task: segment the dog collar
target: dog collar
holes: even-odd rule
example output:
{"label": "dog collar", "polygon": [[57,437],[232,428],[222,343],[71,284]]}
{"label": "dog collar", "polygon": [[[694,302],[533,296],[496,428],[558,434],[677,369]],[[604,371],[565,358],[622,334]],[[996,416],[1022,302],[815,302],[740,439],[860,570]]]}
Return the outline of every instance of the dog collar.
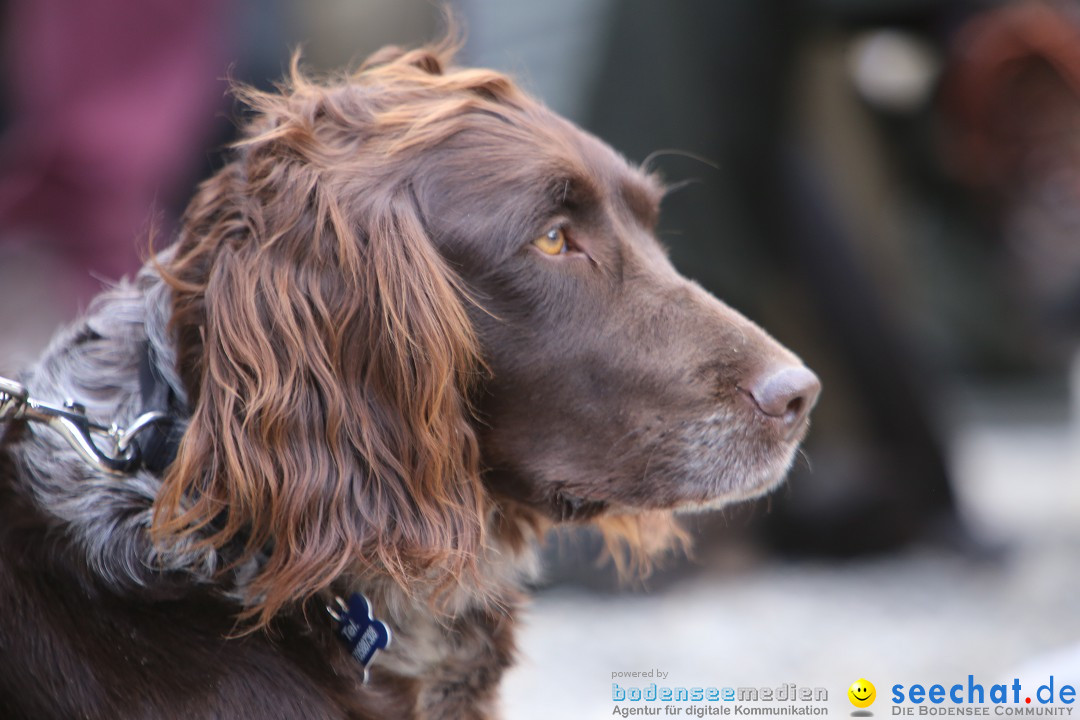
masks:
{"label": "dog collar", "polygon": [[144,343],[141,351],[140,362],[140,388],[143,404],[140,417],[152,412],[159,419],[134,438],[141,466],[152,474],[160,476],[176,458],[183,433],[183,425],[173,413],[175,408],[179,403],[172,387],[160,376],[150,358],[149,343]]}

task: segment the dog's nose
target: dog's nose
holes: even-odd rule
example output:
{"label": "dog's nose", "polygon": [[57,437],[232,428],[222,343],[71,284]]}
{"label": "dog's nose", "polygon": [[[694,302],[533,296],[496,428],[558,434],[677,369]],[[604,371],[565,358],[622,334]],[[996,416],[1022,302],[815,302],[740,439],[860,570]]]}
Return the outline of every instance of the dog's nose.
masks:
{"label": "dog's nose", "polygon": [[759,376],[747,389],[758,408],[765,414],[779,419],[787,429],[790,437],[802,425],[816,402],[821,390],[821,383],[815,374],[806,367],[793,365],[770,369]]}

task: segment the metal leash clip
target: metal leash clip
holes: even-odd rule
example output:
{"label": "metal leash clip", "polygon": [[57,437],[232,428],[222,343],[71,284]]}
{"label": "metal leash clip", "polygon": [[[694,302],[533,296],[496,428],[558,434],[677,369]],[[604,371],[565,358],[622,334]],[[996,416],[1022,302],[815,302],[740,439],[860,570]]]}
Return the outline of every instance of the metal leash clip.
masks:
{"label": "metal leash clip", "polygon": [[[89,420],[84,406],[70,399],[60,407],[31,398],[26,387],[16,381],[0,376],[0,423],[20,420],[44,424],[60,434],[86,462],[110,474],[130,474],[138,468],[140,461],[139,446],[133,442],[136,436],[148,427],[157,423],[171,421],[164,412],[147,412],[141,415],[125,430],[114,423],[108,426]],[[108,450],[101,450],[98,438],[107,443]]]}

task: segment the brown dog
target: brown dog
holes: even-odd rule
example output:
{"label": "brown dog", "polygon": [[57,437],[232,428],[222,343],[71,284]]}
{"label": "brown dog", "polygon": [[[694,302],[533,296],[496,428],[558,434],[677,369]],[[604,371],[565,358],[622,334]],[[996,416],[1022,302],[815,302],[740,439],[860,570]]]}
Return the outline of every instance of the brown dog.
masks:
{"label": "brown dog", "polygon": [[[448,69],[447,47],[409,52],[387,48],[347,79],[315,84],[296,71],[281,93],[242,92],[253,114],[230,162],[201,186],[188,211],[179,241],[136,279],[100,297],[82,322],[59,338],[24,380],[34,393],[76,397],[94,417],[130,422],[141,406],[140,355],[168,388],[170,410],[185,428],[175,460],[160,477],[146,468],[119,478],[94,470],[45,428],[10,427],[0,453],[0,713],[5,717],[491,718],[499,677],[512,660],[514,612],[524,580],[532,574],[535,542],[556,521],[588,521],[627,541],[642,562],[678,536],[672,512],[716,507],[765,493],[783,479],[820,388],[814,375],[762,330],[675,272],[653,233],[663,188],[607,147],[523,94],[504,76],[487,70]],[[331,594],[362,591],[395,636],[362,685],[364,669],[335,638],[322,606]]]}

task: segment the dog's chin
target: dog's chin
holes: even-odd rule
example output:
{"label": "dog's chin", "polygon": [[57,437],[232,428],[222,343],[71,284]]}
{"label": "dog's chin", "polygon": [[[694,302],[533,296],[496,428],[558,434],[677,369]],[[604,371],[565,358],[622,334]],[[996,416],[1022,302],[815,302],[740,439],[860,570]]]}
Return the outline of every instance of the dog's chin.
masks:
{"label": "dog's chin", "polygon": [[787,474],[786,466],[782,471],[755,484],[745,487],[741,487],[717,495],[710,498],[689,500],[673,508],[674,512],[691,514],[721,509],[730,505],[755,499],[767,495],[783,484]]}
{"label": "dog's chin", "polygon": [[689,466],[698,472],[686,472],[682,496],[669,508],[680,513],[694,513],[714,510],[767,495],[783,484],[798,452],[799,443],[795,440],[771,447],[767,452],[748,453],[753,458],[749,460],[728,456],[715,458],[700,458]]}
{"label": "dog's chin", "polygon": [[649,474],[651,494],[611,499],[602,499],[556,493],[551,505],[561,510],[555,518],[561,520],[579,520],[601,515],[633,514],[661,510],[687,514],[711,511],[766,495],[784,483],[800,445],[793,441],[774,446],[770,453],[755,453],[752,462],[732,453],[713,457],[706,453],[698,453],[691,459],[672,463]]}

